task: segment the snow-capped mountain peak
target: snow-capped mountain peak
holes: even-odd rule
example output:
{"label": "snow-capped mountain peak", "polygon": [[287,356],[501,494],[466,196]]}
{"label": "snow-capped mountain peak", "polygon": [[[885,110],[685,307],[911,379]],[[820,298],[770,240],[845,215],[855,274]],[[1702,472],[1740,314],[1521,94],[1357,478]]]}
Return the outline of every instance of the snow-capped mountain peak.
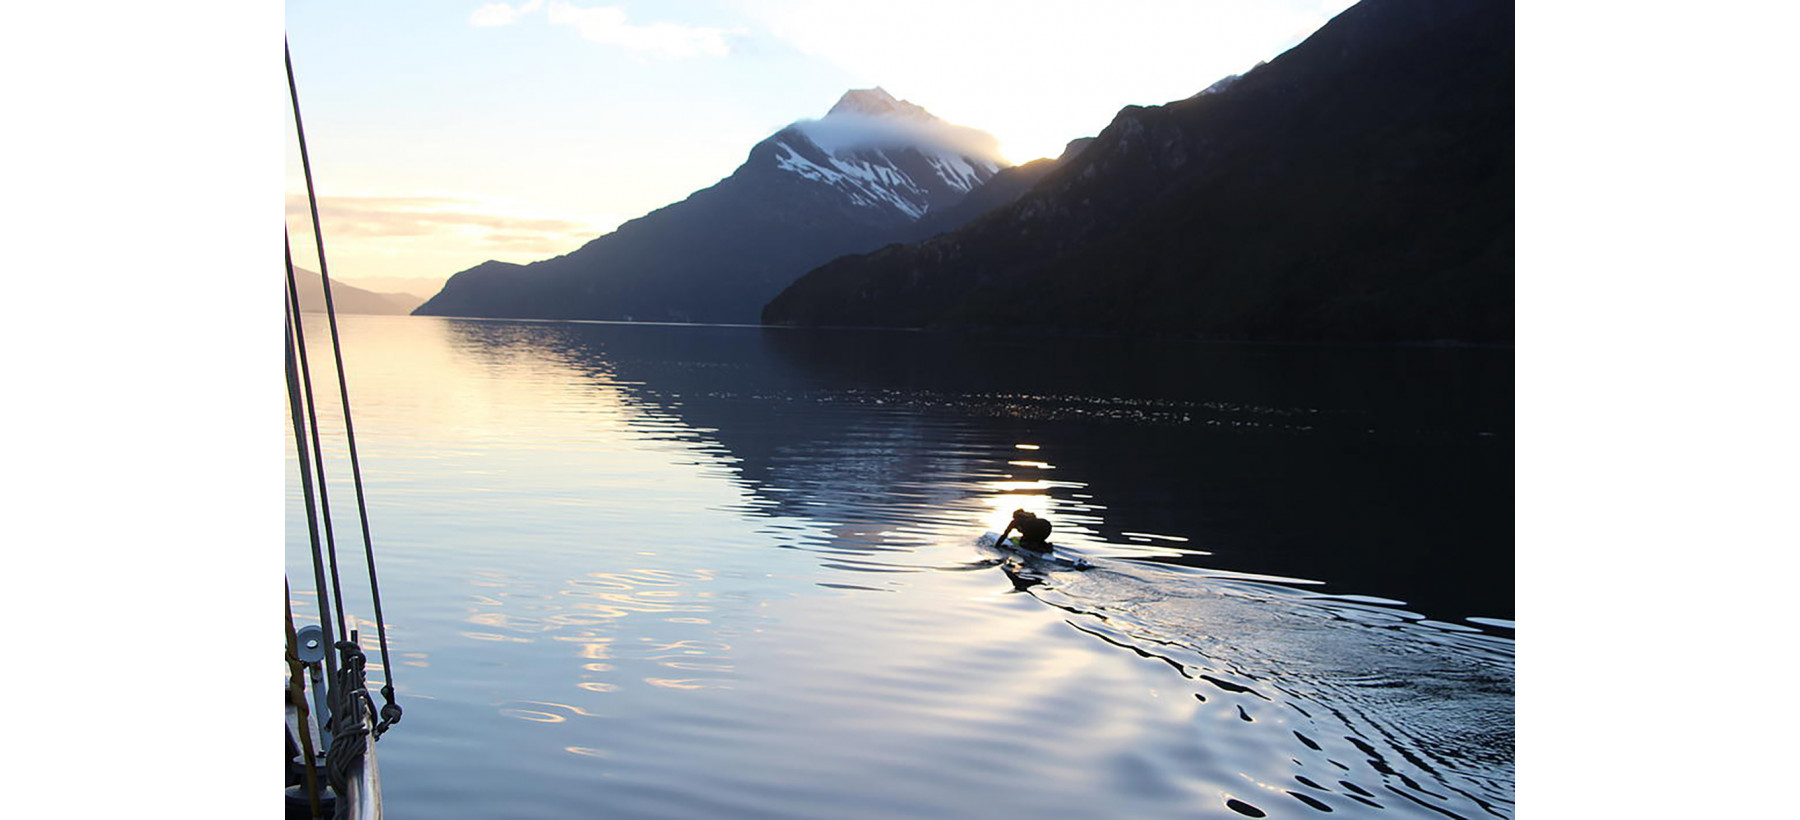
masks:
{"label": "snow-capped mountain peak", "polygon": [[898,99],[879,87],[847,91],[822,119],[796,122],[775,136],[778,168],[837,189],[854,206],[895,211],[908,220],[916,220],[932,210],[952,205],[1009,164],[997,153],[997,139],[985,132],[945,122],[918,105]]}

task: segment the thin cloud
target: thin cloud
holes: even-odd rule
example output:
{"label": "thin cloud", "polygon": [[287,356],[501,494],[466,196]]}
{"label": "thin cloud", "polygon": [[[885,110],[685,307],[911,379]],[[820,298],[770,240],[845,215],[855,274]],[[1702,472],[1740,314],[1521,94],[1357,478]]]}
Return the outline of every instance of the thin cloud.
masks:
{"label": "thin cloud", "polygon": [[480,247],[497,251],[536,254],[560,254],[568,252],[574,248],[569,241],[540,234],[522,233],[490,233],[477,240]]}
{"label": "thin cloud", "polygon": [[923,143],[951,149],[966,155],[994,160],[1001,160],[996,138],[984,131],[941,121],[924,122],[841,113],[822,119],[801,121],[794,124],[818,145],[828,151],[835,152],[842,148],[861,146],[879,147]]}
{"label": "thin cloud", "polygon": [[468,23],[473,26],[486,27],[509,25],[521,17],[536,11],[543,6],[545,0],[530,0],[516,7],[503,3],[493,3],[482,6],[472,13]]}
{"label": "thin cloud", "polygon": [[714,27],[702,27],[663,22],[635,25],[628,22],[625,10],[618,6],[581,8],[567,2],[558,2],[550,5],[548,14],[551,24],[574,27],[584,39],[603,44],[619,46],[642,55],[669,58],[685,58],[701,56],[724,57],[731,53],[727,37],[741,32]]}
{"label": "thin cloud", "polygon": [[[523,252],[559,252],[599,234],[593,226],[570,220],[508,216],[469,209],[466,201],[448,198],[424,197],[343,196],[320,199],[320,218],[327,235],[348,240],[363,239],[405,240],[421,237],[440,237],[450,234],[461,235],[484,246]],[[299,224],[305,224],[310,213],[304,194],[288,196],[286,213]]]}

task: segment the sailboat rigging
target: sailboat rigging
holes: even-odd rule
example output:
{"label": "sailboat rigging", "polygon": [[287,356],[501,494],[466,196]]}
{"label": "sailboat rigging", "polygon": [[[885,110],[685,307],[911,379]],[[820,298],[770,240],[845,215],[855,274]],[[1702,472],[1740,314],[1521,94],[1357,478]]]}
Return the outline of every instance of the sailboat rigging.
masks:
{"label": "sailboat rigging", "polygon": [[372,538],[322,232],[291,57],[284,42],[284,54],[299,150],[305,178],[343,419],[343,430],[355,491],[383,677],[379,710],[368,690],[365,656],[354,619],[347,620],[321,440],[291,246],[285,239],[285,350],[289,411],[308,530],[319,622],[295,629],[292,593],[288,587],[285,636],[287,669],[287,803],[289,816],[362,819],[381,817],[380,788],[373,743],[402,718],[402,708],[397,703]]}

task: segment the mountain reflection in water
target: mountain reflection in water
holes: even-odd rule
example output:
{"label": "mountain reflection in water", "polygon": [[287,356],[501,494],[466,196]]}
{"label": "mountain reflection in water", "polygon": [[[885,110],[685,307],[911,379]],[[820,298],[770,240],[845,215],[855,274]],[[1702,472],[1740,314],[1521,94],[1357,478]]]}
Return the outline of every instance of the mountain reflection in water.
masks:
{"label": "mountain reflection in water", "polygon": [[[1512,352],[1492,349],[1350,349],[744,328],[347,317],[345,341],[372,504],[390,545],[381,567],[400,652],[418,665],[397,672],[415,731],[383,740],[383,775],[394,810],[430,816],[844,816],[1043,814],[1103,816],[1510,816],[1512,812]],[[1020,506],[1050,517],[1058,549],[1093,561],[1094,570],[1006,568],[976,544]]]}

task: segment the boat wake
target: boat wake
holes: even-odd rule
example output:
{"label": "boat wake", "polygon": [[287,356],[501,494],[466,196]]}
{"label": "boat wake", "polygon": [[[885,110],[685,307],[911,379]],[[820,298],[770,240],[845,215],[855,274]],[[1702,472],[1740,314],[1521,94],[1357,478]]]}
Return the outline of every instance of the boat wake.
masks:
{"label": "boat wake", "polygon": [[[1192,568],[1125,558],[1085,560],[1079,572],[1062,553],[1038,560],[992,544],[991,534],[976,542],[1022,591],[1065,612],[1068,626],[1126,651],[1167,664],[1187,682],[1206,714],[1235,716],[1236,720],[1206,721],[1195,741],[1239,766],[1258,756],[1268,764],[1237,773],[1318,811],[1429,817],[1513,816],[1513,640],[1507,636],[1431,620],[1379,599],[1324,595],[1269,582],[1223,577]],[[1265,816],[1271,807],[1243,798],[1230,807],[1247,816]]]}

